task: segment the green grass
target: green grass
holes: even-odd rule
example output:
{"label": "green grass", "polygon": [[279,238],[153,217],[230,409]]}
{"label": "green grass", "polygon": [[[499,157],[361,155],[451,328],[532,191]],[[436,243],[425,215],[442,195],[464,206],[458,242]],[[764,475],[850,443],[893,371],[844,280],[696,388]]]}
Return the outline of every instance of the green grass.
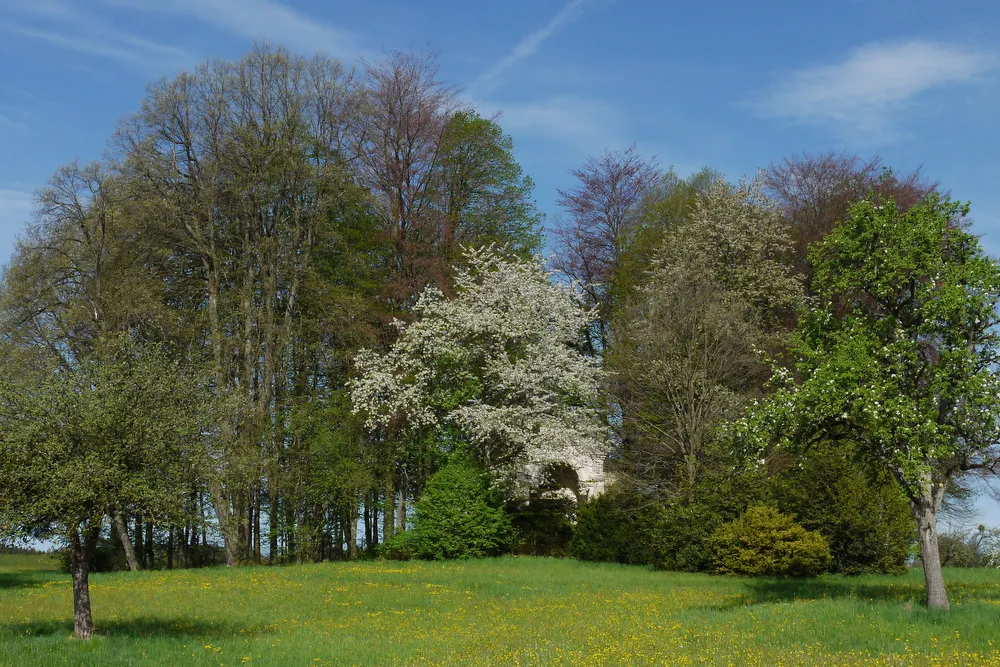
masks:
{"label": "green grass", "polygon": [[0,664],[293,664],[726,664],[743,665],[818,664],[999,664],[1000,658],[992,643],[1000,623],[1000,572],[983,570],[946,570],[953,608],[949,614],[931,613],[921,607],[922,580],[920,571],[901,577],[825,577],[815,580],[744,579],[656,572],[644,568],[543,559],[504,559],[442,563],[374,562],[94,575],[90,581],[98,636],[88,643],[72,640],[70,579],[39,557],[0,557]]}

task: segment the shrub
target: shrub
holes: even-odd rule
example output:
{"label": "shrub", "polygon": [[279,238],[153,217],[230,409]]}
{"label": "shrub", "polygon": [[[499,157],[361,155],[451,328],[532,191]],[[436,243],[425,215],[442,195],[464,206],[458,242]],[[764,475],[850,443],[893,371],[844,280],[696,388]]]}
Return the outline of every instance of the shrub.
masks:
{"label": "shrub", "polygon": [[577,503],[575,499],[559,498],[543,498],[533,497],[526,502],[517,505],[513,503],[508,507],[512,520],[512,524],[518,536],[513,552],[521,555],[561,557],[569,556],[569,550],[574,531],[573,519],[576,515]]}
{"label": "shrub", "polygon": [[827,570],[831,557],[828,543],[819,532],[806,530],[791,518],[768,506],[756,506],[751,508],[741,517],[720,527],[713,535],[709,541],[714,553],[715,569],[719,573],[758,576],[790,575],[795,576],[814,576]]}
{"label": "shrub", "polygon": [[678,504],[664,508],[660,521],[655,527],[656,534],[654,540],[657,545],[657,558],[654,564],[661,569],[692,572],[710,570],[713,564],[713,555],[708,543],[715,531],[724,521],[717,509],[703,504]]}
{"label": "shrub", "polygon": [[620,484],[613,484],[602,494],[586,502],[579,507],[570,550],[571,556],[583,560],[615,562],[627,564],[655,564],[657,557],[656,534],[662,511],[655,499],[648,498]]}
{"label": "shrub", "polygon": [[808,530],[817,530],[828,540],[832,556],[831,571],[847,574],[875,573],[884,574],[900,574],[905,572],[910,546],[915,537],[913,522],[909,507],[896,482],[886,475],[877,475],[855,462],[853,447],[847,443],[821,445],[797,457],[793,464],[773,478],[774,499],[780,511],[795,515],[798,522]]}
{"label": "shrub", "polygon": [[493,556],[508,552],[515,537],[509,516],[499,506],[490,490],[487,475],[472,462],[461,460],[447,465],[432,476],[415,505],[414,527],[397,535],[383,546],[383,553],[388,556],[433,559],[448,559]]}

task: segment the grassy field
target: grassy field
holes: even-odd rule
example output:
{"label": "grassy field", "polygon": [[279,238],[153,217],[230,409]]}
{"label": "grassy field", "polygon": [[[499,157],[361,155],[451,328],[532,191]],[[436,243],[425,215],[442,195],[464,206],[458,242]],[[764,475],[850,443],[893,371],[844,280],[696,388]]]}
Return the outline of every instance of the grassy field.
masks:
{"label": "grassy field", "polygon": [[642,568],[544,559],[506,559],[444,563],[368,562],[287,567],[147,572],[93,575],[91,587],[98,637],[87,643],[72,640],[70,578],[55,571],[49,559],[27,556],[0,556],[0,664],[223,664],[647,664],[820,665],[999,664],[1000,572],[979,570],[946,570],[953,608],[949,615],[926,612],[919,604],[923,582],[919,571],[903,577],[828,577],[807,581],[730,578],[657,572]]}

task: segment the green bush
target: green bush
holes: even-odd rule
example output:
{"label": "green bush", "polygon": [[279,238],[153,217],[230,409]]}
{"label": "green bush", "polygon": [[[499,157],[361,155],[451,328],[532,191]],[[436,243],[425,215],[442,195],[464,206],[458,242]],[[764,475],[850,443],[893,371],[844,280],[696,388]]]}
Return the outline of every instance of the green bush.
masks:
{"label": "green bush", "polygon": [[656,544],[657,527],[661,520],[662,510],[654,499],[645,497],[621,485],[613,484],[602,494],[584,503],[579,507],[570,550],[573,557],[583,560],[615,562],[627,564],[655,564],[658,551]]}
{"label": "green bush", "polygon": [[563,498],[533,498],[526,502],[518,505],[511,504],[508,508],[514,529],[518,537],[513,549],[515,554],[536,556],[563,557],[569,555],[569,550],[574,531],[573,519],[576,515],[577,505],[576,500]]}
{"label": "green bush", "polygon": [[708,543],[715,531],[725,521],[717,509],[708,505],[695,503],[673,505],[663,509],[661,520],[655,527],[656,534],[654,540],[657,546],[657,558],[654,564],[661,569],[692,572],[711,570],[713,563],[713,557]]}
{"label": "green bush", "polygon": [[853,448],[849,443],[821,444],[797,457],[792,465],[774,477],[772,484],[775,503],[782,512],[796,516],[796,520],[806,529],[819,531],[828,541],[832,556],[831,571],[846,574],[876,573],[883,574],[900,574],[905,572],[910,546],[916,536],[909,507],[898,486],[888,475],[876,475],[855,462]]}
{"label": "green bush", "polygon": [[432,476],[415,505],[414,527],[395,536],[382,547],[383,555],[399,558],[448,559],[494,556],[510,551],[514,536],[509,516],[498,505],[490,490],[487,475],[473,463],[461,460],[447,465]]}
{"label": "green bush", "polygon": [[756,576],[814,576],[827,570],[831,559],[829,546],[825,538],[817,531],[809,531],[798,524],[790,517],[782,514],[775,508],[766,506],[756,506],[749,509],[743,516],[718,528],[709,541],[714,554],[715,570],[720,573]]}

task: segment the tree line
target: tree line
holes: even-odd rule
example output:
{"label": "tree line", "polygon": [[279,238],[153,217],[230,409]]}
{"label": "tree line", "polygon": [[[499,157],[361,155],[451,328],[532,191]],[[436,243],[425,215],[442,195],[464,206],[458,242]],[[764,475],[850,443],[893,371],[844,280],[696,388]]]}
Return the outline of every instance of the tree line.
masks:
{"label": "tree line", "polygon": [[[367,555],[438,557],[514,551],[653,564],[674,569],[717,570],[718,537],[744,515],[780,528],[792,519],[760,510],[761,505],[795,516],[811,543],[830,550],[814,562],[844,572],[899,570],[906,562],[917,522],[925,566],[936,557],[936,514],[969,470],[991,468],[996,271],[962,221],[966,211],[918,172],[898,175],[872,160],[836,153],[792,157],[736,184],[709,168],[683,178],[628,149],[595,156],[572,173],[575,185],[558,193],[562,216],[552,227],[555,256],[539,264],[543,227],[532,189],[499,122],[462,105],[429,52],[395,52],[357,69],[261,44],[237,62],[215,61],[150,85],[139,109],[120,121],[100,162],[62,166],[38,193],[36,217],[20,239],[0,285],[0,529],[5,535],[63,538],[73,579],[77,635],[90,636],[88,572],[95,567],[141,568],[347,559]],[[945,595],[929,567],[931,604]],[[893,416],[871,409],[899,395]]]}

